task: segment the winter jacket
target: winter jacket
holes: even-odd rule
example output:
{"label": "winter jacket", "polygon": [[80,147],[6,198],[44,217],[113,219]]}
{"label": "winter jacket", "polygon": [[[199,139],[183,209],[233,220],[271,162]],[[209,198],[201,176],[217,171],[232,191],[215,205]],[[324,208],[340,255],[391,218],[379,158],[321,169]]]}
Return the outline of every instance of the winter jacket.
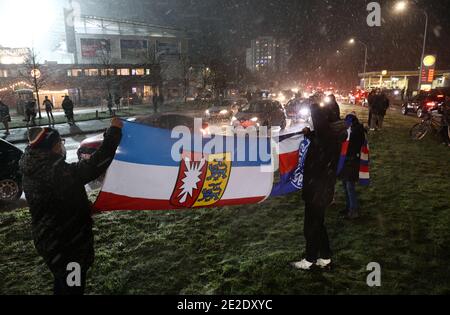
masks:
{"label": "winter jacket", "polygon": [[91,212],[91,205],[86,194],[84,186],[104,173],[112,161],[121,138],[121,129],[112,127],[104,134],[104,142],[95,154],[88,160],[70,164],[66,163],[60,155],[51,152],[27,148],[20,162],[20,167],[23,174],[23,187],[29,206],[32,218],[32,232],[34,243],[38,253],[42,256],[52,272],[56,275],[64,273],[68,263],[73,262],[79,263],[81,267],[87,269],[92,265],[94,258],[93,238]]}
{"label": "winter jacket", "polygon": [[330,125],[329,116],[327,112],[327,108],[322,108],[314,103],[311,107],[311,113],[314,127],[314,131],[305,136],[311,141],[305,162],[304,173],[304,185],[302,195],[305,202],[317,207],[327,207],[332,201],[334,194],[334,190],[336,182],[336,173],[339,156],[339,152],[338,135],[332,132]]}
{"label": "winter jacket", "polygon": [[65,112],[69,111],[73,111],[74,106],[73,102],[69,98],[65,98],[62,103],[62,107]]}
{"label": "winter jacket", "polygon": [[[345,181],[355,182],[359,181],[360,160],[361,156],[361,149],[364,143],[365,139],[365,130],[363,125],[358,122],[354,122],[351,128],[349,144],[345,162],[344,167],[338,176],[339,179]],[[348,130],[342,139],[341,144],[348,138]]]}
{"label": "winter jacket", "polygon": [[52,102],[49,100],[44,100],[43,105],[45,106],[45,110],[47,111],[51,111],[54,107]]}
{"label": "winter jacket", "polygon": [[0,102],[0,121],[6,121],[10,120],[10,118],[9,107],[5,104],[2,102]]}

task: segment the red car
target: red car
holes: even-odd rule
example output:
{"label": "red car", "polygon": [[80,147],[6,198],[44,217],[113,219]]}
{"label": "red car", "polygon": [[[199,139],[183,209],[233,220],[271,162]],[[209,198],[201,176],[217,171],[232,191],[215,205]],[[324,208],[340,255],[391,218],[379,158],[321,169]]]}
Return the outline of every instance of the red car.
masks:
{"label": "red car", "polygon": [[[194,117],[177,114],[164,113],[166,114],[160,114],[148,116],[137,117],[134,122],[145,124],[154,127],[166,129],[170,129],[174,128],[178,126],[187,126],[190,130],[194,130]],[[103,134],[99,134],[99,135],[92,137],[86,139],[80,143],[80,147],[77,151],[78,159],[81,160],[86,160],[90,158],[98,149],[101,145],[103,141]],[[204,132],[208,128],[208,124],[204,121],[200,131]]]}
{"label": "red car", "polygon": [[363,90],[358,89],[354,91],[352,91],[349,95],[349,100],[352,105],[358,105],[365,106],[367,103],[368,92]]}

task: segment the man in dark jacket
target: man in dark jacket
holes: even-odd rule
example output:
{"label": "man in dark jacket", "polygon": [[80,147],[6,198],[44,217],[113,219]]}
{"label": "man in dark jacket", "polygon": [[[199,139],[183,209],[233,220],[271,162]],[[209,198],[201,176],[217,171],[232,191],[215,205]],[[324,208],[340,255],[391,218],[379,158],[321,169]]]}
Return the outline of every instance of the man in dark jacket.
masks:
{"label": "man in dark jacket", "polygon": [[[96,153],[92,155],[91,159],[71,164],[65,163],[65,153],[64,142],[57,131],[51,128],[30,128],[30,142],[20,162],[20,166],[23,177],[23,188],[29,205],[32,218],[32,233],[35,246],[54,276],[54,294],[83,294],[86,280],[86,273],[93,263],[94,255],[91,207],[84,186],[100,176],[106,171],[113,159],[121,138],[122,122],[118,119],[113,119],[110,127],[105,134],[103,143]],[[74,264],[77,264],[79,272],[78,281],[74,286],[69,280]]]}
{"label": "man in dark jacket", "polygon": [[4,124],[5,128],[5,134],[6,136],[10,134],[9,129],[9,123],[11,120],[10,112],[9,111],[9,107],[5,104],[3,103],[1,99],[0,100],[0,122],[2,122]]}
{"label": "man in dark jacket", "polygon": [[329,116],[328,119],[333,122],[340,120],[340,108],[338,103],[337,103],[335,95],[331,94],[329,96],[325,97],[325,100],[324,105],[329,108],[328,109]]}
{"label": "man in dark jacket", "polygon": [[36,99],[32,99],[27,102],[25,110],[27,126],[28,128],[30,125],[30,121],[32,126],[36,126],[35,117],[36,119],[36,108],[37,104],[36,103]]}
{"label": "man in dark jacket", "polygon": [[73,125],[75,124],[74,115],[74,105],[72,101],[69,97],[70,96],[66,95],[62,103],[62,107],[64,111],[68,121],[69,125]]}
{"label": "man in dark jacket", "polygon": [[443,143],[444,144],[450,147],[450,96],[446,95],[444,104],[440,107],[439,111],[442,116],[442,129],[441,127],[440,133]]}
{"label": "man in dark jacket", "polygon": [[49,123],[50,126],[53,121],[53,125],[55,124],[55,120],[52,111],[54,109],[54,105],[53,104],[48,98],[48,96],[45,96],[45,101],[44,99],[43,104],[45,108],[47,115]]}
{"label": "man in dark jacket", "polygon": [[338,135],[331,129],[331,125],[337,121],[330,121],[329,118],[334,116],[330,114],[328,107],[321,107],[314,102],[311,106],[311,113],[314,129],[312,132],[308,127],[303,130],[305,135],[311,142],[305,162],[302,197],[305,202],[304,235],[306,242],[306,258],[293,264],[296,269],[309,270],[315,265],[321,268],[329,268],[331,265],[331,251],[327,231],[324,224],[325,218],[325,212],[327,208],[331,203],[334,195],[336,180],[336,171],[339,154]]}

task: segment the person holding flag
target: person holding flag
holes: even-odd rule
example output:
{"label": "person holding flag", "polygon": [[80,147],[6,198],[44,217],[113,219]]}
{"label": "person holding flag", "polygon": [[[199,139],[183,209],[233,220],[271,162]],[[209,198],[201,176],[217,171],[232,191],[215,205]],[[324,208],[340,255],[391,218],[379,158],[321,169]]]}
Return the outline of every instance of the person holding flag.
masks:
{"label": "person holding flag", "polygon": [[[105,132],[103,144],[90,159],[71,164],[65,163],[66,153],[63,140],[57,130],[49,127],[44,128],[36,127],[29,130],[29,144],[20,162],[20,168],[23,175],[23,187],[32,218],[31,223],[32,233],[35,247],[38,253],[44,260],[54,277],[54,295],[80,295],[84,293],[87,272],[94,260],[94,244],[92,212],[91,205],[85,190],[85,185],[100,176],[107,170],[113,159],[117,148],[121,140],[123,122],[117,118],[111,120],[111,127]],[[78,283],[71,284],[69,280],[73,270],[74,266],[78,266]]]}
{"label": "person holding flag", "polygon": [[338,179],[342,181],[346,197],[346,205],[345,214],[347,219],[355,219],[359,217],[359,207],[357,195],[355,187],[358,180],[362,185],[369,185],[368,166],[368,148],[366,134],[364,127],[359,121],[355,113],[353,113],[346,116],[345,121],[347,129],[342,140],[341,155],[340,157],[337,171]]}
{"label": "person holding flag", "polygon": [[291,263],[296,268],[302,270],[310,270],[315,267],[324,269],[331,268],[331,259],[332,253],[327,232],[325,225],[325,214],[326,210],[331,203],[334,195],[336,180],[336,172],[339,155],[339,128],[334,128],[334,124],[340,122],[336,116],[330,114],[329,107],[322,107],[313,100],[310,107],[313,129],[309,128],[304,128],[303,133],[310,143],[304,164],[303,185],[302,197],[305,202],[304,227],[304,235],[306,242],[306,256],[302,261]]}

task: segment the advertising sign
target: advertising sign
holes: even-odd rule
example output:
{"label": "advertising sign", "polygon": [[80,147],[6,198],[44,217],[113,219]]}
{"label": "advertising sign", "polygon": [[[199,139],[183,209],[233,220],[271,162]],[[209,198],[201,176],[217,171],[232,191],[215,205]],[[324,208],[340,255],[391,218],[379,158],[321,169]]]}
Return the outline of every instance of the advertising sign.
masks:
{"label": "advertising sign", "polygon": [[111,49],[110,40],[102,39],[89,39],[83,38],[80,43],[81,49],[81,54],[83,58],[91,58],[100,57],[104,55],[106,53],[110,53]]}

